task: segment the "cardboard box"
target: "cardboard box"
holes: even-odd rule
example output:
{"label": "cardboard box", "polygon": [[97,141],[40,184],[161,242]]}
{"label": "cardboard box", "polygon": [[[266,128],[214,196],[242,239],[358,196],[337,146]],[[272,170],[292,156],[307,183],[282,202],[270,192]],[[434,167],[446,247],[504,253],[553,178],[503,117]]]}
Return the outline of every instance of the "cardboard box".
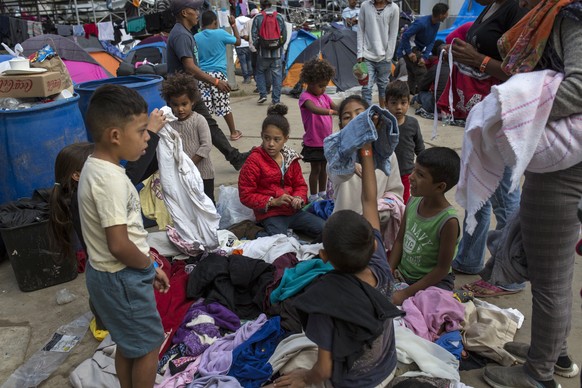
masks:
{"label": "cardboard box", "polygon": [[17,98],[22,97],[46,97],[60,93],[63,89],[63,87],[60,74],[56,72],[44,72],[46,73],[22,75],[6,75],[0,76],[0,98],[7,97],[13,97]]}

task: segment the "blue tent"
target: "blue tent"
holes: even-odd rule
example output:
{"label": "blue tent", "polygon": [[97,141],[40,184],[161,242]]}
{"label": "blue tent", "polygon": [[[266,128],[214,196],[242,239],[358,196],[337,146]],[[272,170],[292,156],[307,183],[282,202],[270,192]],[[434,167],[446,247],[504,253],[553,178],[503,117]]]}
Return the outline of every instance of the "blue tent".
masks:
{"label": "blue tent", "polygon": [[317,39],[317,37],[310,33],[303,30],[293,31],[292,35],[287,52],[286,65],[286,72],[291,66],[295,60],[301,53],[304,49]]}
{"label": "blue tent", "polygon": [[474,21],[479,15],[485,7],[485,6],[479,4],[474,0],[466,0],[462,6],[456,19],[451,27],[445,30],[442,30],[438,32],[436,39],[440,39],[444,41],[447,35],[462,25],[468,22]]}

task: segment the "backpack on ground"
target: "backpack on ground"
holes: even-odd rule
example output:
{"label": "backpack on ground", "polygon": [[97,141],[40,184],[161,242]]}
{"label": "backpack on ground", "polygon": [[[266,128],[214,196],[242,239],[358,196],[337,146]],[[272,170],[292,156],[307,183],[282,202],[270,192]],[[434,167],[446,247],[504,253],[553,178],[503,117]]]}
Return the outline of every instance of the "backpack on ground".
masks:
{"label": "backpack on ground", "polygon": [[277,18],[278,13],[275,11],[272,13],[267,13],[263,10],[262,13],[263,19],[259,30],[260,46],[265,49],[274,50],[282,47],[284,43],[278,19]]}

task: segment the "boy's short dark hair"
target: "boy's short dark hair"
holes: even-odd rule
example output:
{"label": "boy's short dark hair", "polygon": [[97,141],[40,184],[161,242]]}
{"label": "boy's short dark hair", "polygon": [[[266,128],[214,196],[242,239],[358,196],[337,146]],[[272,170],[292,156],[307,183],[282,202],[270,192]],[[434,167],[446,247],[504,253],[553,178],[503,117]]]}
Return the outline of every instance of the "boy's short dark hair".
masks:
{"label": "boy's short dark hair", "polygon": [[446,147],[433,147],[423,151],[417,156],[416,163],[428,169],[432,177],[433,183],[445,182],[446,186],[445,193],[458,183],[460,172],[460,157],[453,149]]}
{"label": "boy's short dark hair", "polygon": [[447,4],[443,3],[438,3],[434,5],[432,9],[432,15],[433,17],[437,17],[441,15],[443,15],[448,12],[449,8],[449,7]]}
{"label": "boy's short dark hair", "polygon": [[94,142],[99,142],[107,129],[115,127],[120,128],[124,128],[135,116],[148,113],[148,104],[138,92],[125,86],[110,84],[105,84],[96,89],[91,98],[85,116],[85,123]]}
{"label": "boy's short dark hair", "polygon": [[375,248],[374,244],[375,240],[373,229],[369,222],[361,215],[351,210],[342,210],[332,214],[326,222],[322,234],[323,246],[330,262],[338,271],[346,273],[356,273],[362,271],[369,263]]}
{"label": "boy's short dark hair", "polygon": [[169,104],[171,98],[178,97],[185,95],[192,101],[193,105],[197,103],[200,97],[198,87],[198,81],[191,75],[181,72],[179,72],[169,76],[166,80],[162,82],[161,93],[162,98]]}
{"label": "boy's short dark hair", "polygon": [[386,89],[385,97],[386,101],[391,98],[399,99],[403,98],[410,99],[410,90],[407,82],[399,80],[396,80],[389,83]]}
{"label": "boy's short dark hair", "polygon": [[201,16],[201,26],[204,27],[208,26],[217,20],[217,15],[211,10],[206,10]]}

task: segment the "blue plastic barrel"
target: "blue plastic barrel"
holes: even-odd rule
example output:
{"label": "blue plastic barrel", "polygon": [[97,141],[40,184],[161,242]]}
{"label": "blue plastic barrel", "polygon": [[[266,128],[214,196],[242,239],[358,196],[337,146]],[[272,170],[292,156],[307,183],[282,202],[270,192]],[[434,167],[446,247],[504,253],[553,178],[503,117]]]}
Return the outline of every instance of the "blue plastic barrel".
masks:
{"label": "blue plastic barrel", "polygon": [[144,98],[148,105],[149,113],[156,108],[160,108],[166,105],[165,101],[160,97],[160,89],[163,77],[156,75],[136,75],[134,76],[125,76],[98,80],[81,83],[75,86],[75,92],[79,94],[80,98],[79,104],[79,108],[84,118],[89,102],[90,98],[95,90],[102,85],[109,84],[121,85],[135,90]]}
{"label": "blue plastic barrel", "polygon": [[64,146],[77,142],[88,141],[83,120],[78,108],[79,96],[75,94],[72,98],[41,104],[28,109],[8,111],[0,111],[0,176],[0,204],[25,197],[30,197],[35,189],[52,187],[54,183],[54,163],[57,155]]}

